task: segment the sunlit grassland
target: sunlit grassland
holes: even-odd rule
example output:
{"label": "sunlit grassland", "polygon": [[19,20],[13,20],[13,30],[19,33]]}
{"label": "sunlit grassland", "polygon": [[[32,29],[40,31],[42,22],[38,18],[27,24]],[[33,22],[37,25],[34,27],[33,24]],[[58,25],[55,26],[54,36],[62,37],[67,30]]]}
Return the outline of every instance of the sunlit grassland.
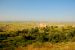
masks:
{"label": "sunlit grassland", "polygon": [[[0,38],[4,38],[0,40],[0,41],[4,44],[0,45],[2,47],[7,47],[2,50],[6,50],[6,48],[10,50],[13,50],[11,49],[10,48],[14,47],[12,48],[17,47],[14,49],[19,50],[75,50],[75,23],[73,22],[74,23],[68,22],[60,22],[62,23],[58,22],[52,22],[54,23],[50,22],[0,22]],[[26,37],[30,37],[30,39],[26,39]],[[41,23],[42,27],[40,27],[40,25]],[[44,39],[42,38],[46,38],[47,39]],[[67,39],[64,38],[65,36],[66,38]],[[50,40],[45,40],[48,39]],[[46,24],[46,28],[45,26]],[[36,40],[33,40],[34,39]]]}
{"label": "sunlit grassland", "polygon": [[8,26],[8,24],[10,29],[15,29],[13,30],[19,29],[30,28],[39,26],[40,23],[43,23],[50,26],[60,26],[58,27],[62,26],[66,26],[64,27],[71,26],[75,26],[75,23],[73,22],[0,22],[0,26]]}
{"label": "sunlit grassland", "polygon": [[35,44],[29,45],[26,47],[19,47],[15,49],[18,50],[75,50],[75,42],[70,42],[64,43],[52,44],[47,42],[39,45],[38,43],[36,48]]}

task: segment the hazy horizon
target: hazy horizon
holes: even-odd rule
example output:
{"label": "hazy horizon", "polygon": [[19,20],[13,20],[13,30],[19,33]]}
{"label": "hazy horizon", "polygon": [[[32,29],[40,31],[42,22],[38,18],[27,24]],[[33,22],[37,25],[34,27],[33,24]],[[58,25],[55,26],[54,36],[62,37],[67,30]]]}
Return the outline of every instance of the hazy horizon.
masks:
{"label": "hazy horizon", "polygon": [[56,22],[75,22],[75,0],[0,0],[0,21],[41,21]]}

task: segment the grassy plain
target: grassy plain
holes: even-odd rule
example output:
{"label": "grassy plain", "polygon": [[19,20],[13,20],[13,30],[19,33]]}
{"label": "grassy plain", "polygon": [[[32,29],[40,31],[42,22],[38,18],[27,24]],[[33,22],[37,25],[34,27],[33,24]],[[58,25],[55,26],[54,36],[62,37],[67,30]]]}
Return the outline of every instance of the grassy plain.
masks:
{"label": "grassy plain", "polygon": [[[49,34],[52,34],[53,32],[51,32],[51,29],[52,31],[55,31],[56,34],[58,31],[63,33],[66,34],[66,32],[68,33],[68,32],[70,32],[74,30],[75,31],[75,23],[74,22],[0,22],[0,30],[3,30],[3,31],[0,31],[0,34],[3,34],[3,33],[6,34],[6,33],[11,34],[11,33],[8,33],[8,32],[14,32],[19,30],[22,31],[23,29],[31,29],[31,28],[39,27],[40,28],[40,24],[42,24],[42,28],[44,28],[45,30],[44,25],[49,26],[50,30],[48,31]],[[69,36],[69,38],[68,38],[69,40],[67,41],[66,40],[65,41],[64,40],[62,42],[59,42],[59,41],[58,42],[57,41],[60,37],[58,39],[53,39],[56,40],[56,41],[51,41],[51,42],[47,40],[46,42],[42,42],[41,44],[40,42],[36,42],[34,43],[35,42],[32,43],[27,45],[27,46],[20,46],[24,44],[20,44],[20,43],[22,43],[23,41],[19,38],[22,37],[23,35],[21,35],[21,33],[26,33],[26,32],[21,32],[20,35],[17,36],[17,35],[11,36],[7,38],[9,41],[11,39],[14,37],[17,37],[13,39],[20,39],[19,41],[21,40],[21,42],[18,42],[18,43],[16,41],[17,45],[20,45],[18,47],[16,47],[16,50],[75,50],[75,36],[73,36],[73,38],[70,38],[71,36]],[[63,27],[64,29],[68,29],[68,32],[67,32],[67,30],[66,30],[66,32],[64,32],[65,30],[64,31],[62,30]],[[0,39],[0,40],[3,43],[5,39]],[[9,46],[8,47],[11,46],[8,43],[4,44],[7,45],[8,44]],[[54,30],[52,30],[52,28],[50,28],[51,27],[53,26]],[[4,49],[1,48],[1,50],[7,50],[4,48]],[[75,32],[73,32],[73,35],[75,35]],[[2,45],[0,45],[0,47],[4,47],[2,46],[3,44]],[[46,31],[42,33],[46,33]],[[37,33],[37,32],[34,32],[34,33]],[[40,40],[37,40],[37,41],[40,41]],[[52,43],[52,42],[55,42],[55,43]],[[12,50],[12,49],[9,49],[9,50]],[[48,28],[46,28],[47,30]],[[12,42],[10,42],[12,44]],[[1,35],[0,38],[1,38]],[[32,34],[32,35],[34,35]],[[2,36],[2,37],[4,37]],[[6,41],[8,41],[6,40]],[[41,31],[42,31],[42,30]],[[5,33],[4,33],[5,32]],[[24,34],[25,35],[25,34]],[[53,38],[53,37],[52,37]],[[57,38],[57,37],[56,38]],[[70,38],[70,39],[69,39]],[[31,40],[31,39],[30,39]],[[66,41],[66,42],[65,42]],[[0,43],[1,44],[1,43]],[[18,43],[19,43],[19,44]],[[24,43],[25,44],[25,43]]]}

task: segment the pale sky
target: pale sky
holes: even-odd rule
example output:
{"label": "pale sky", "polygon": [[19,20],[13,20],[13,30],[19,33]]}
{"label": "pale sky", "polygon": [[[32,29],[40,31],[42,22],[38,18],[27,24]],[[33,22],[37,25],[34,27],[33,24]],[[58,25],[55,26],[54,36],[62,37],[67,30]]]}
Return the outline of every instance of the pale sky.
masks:
{"label": "pale sky", "polygon": [[75,22],[75,0],[0,0],[0,21],[64,21],[64,22],[68,21],[73,22],[71,21]]}

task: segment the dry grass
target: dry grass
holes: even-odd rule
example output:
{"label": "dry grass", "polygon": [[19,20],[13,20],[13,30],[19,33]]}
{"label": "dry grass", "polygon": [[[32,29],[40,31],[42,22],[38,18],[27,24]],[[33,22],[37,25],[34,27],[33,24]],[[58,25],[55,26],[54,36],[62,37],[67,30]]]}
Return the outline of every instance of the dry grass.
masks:
{"label": "dry grass", "polygon": [[75,50],[75,42],[67,42],[69,43],[65,43],[53,44],[53,45],[49,43],[45,43],[41,45],[43,46],[39,47],[38,45],[38,47],[34,47],[34,44],[30,45],[29,45],[26,47],[20,47],[15,50]]}

